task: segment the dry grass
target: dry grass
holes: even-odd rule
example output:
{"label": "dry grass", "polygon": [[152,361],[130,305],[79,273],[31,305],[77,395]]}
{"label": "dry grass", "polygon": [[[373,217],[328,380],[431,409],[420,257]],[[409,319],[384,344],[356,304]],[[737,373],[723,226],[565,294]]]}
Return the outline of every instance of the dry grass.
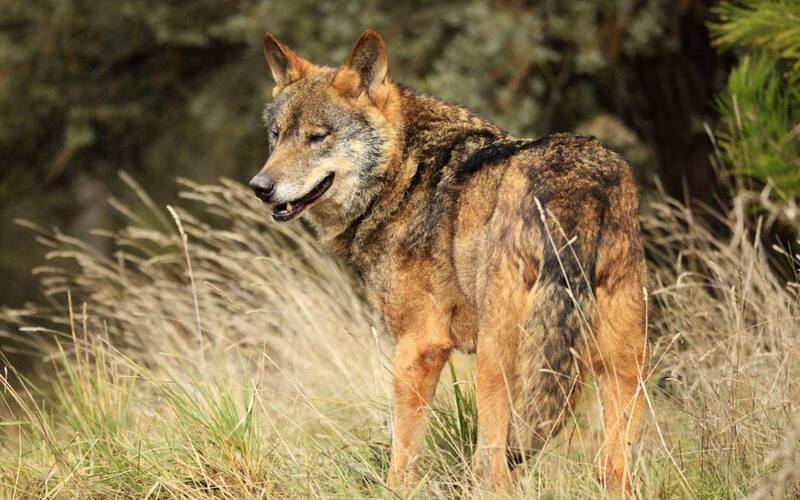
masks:
{"label": "dry grass", "polygon": [[[322,252],[300,224],[273,225],[243,186],[225,181],[215,187],[184,184],[187,209],[160,210],[131,182],[142,203],[135,211],[115,204],[131,220],[127,229],[106,236],[114,241],[117,252],[111,260],[66,235],[41,232],[42,242],[50,248],[50,265],[37,270],[53,304],[2,313],[0,323],[8,335],[22,335],[27,348],[39,352],[58,375],[22,382],[11,366],[2,380],[5,406],[0,447],[0,495],[11,498],[72,497],[393,497],[384,484],[388,455],[390,344],[374,314],[365,305],[351,276]],[[646,425],[636,461],[637,495],[643,498],[782,496],[797,494],[800,384],[800,343],[797,283],[783,284],[769,269],[769,259],[796,259],[759,243],[759,227],[750,225],[746,198],[741,196],[734,210],[719,217],[732,236],[722,241],[698,223],[690,210],[665,198],[647,208],[644,223],[651,262],[650,323],[654,371],[647,383]],[[443,380],[423,465],[424,479],[415,492],[419,497],[491,495],[470,485],[468,459],[475,433],[471,359],[457,356],[452,365],[453,378]],[[527,467],[512,497],[602,498],[593,467],[598,440],[596,396],[589,389],[582,414]]]}

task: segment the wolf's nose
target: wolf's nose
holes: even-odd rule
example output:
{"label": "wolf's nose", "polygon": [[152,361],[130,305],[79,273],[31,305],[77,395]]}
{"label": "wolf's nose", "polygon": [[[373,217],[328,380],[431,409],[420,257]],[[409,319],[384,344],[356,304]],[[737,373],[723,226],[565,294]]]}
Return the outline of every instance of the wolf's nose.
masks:
{"label": "wolf's nose", "polygon": [[257,175],[252,178],[249,184],[250,187],[254,192],[257,198],[259,198],[262,202],[267,203],[271,202],[271,197],[274,191],[275,186],[269,179],[262,175]]}

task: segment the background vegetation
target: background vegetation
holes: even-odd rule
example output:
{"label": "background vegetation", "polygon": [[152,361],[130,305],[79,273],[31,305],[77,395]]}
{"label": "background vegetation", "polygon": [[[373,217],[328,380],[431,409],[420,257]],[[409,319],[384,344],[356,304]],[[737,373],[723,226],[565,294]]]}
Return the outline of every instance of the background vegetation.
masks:
{"label": "background vegetation", "polygon": [[[529,3],[509,1],[392,2],[369,0],[332,4],[315,1],[270,2],[213,0],[182,2],[60,0],[25,2],[0,0],[0,279],[0,303],[15,304],[0,311],[0,355],[0,498],[121,497],[393,497],[384,485],[389,443],[390,342],[349,272],[323,253],[302,224],[272,225],[242,183],[262,164],[265,149],[259,111],[271,87],[259,49],[266,28],[315,61],[338,64],[364,26],[376,28],[387,37],[394,76],[423,90],[477,109],[512,131],[529,136],[570,129],[595,134],[632,160],[645,190],[642,218],[652,283],[647,297],[653,368],[646,385],[646,422],[634,469],[641,498],[782,498],[800,495],[800,339],[796,204],[799,143],[800,4],[792,0],[741,2],[583,1]],[[456,357],[439,389],[418,497],[490,496],[472,485],[468,464],[476,427],[471,358]],[[605,495],[593,476],[600,434],[593,381],[567,429],[523,469],[514,497],[583,498]],[[37,361],[23,371],[17,353]],[[16,216],[33,222],[11,224]]]}
{"label": "background vegetation", "polygon": [[106,203],[106,198],[125,194],[116,172],[123,169],[137,179],[157,201],[166,202],[174,198],[176,175],[207,183],[225,175],[244,182],[264,163],[265,137],[259,114],[273,86],[260,50],[263,32],[268,29],[306,57],[323,64],[341,64],[364,27],[378,29],[390,47],[391,74],[399,80],[446,99],[472,107],[517,134],[534,135],[571,130],[593,133],[628,155],[647,186],[658,172],[670,193],[682,195],[683,179],[688,179],[692,195],[711,202],[714,184],[707,157],[711,147],[701,123],[713,115],[713,92],[723,81],[716,52],[710,45],[705,21],[712,18],[703,2],[588,0],[527,2],[478,0],[420,1],[350,0],[346,2],[202,0],[182,2],[66,0],[0,1],[0,221],[0,280],[0,303],[18,304],[35,296],[36,285],[27,271],[43,258],[29,232],[11,223],[19,217],[58,227],[110,252],[107,240],[89,235],[94,227],[119,227],[122,221]]}

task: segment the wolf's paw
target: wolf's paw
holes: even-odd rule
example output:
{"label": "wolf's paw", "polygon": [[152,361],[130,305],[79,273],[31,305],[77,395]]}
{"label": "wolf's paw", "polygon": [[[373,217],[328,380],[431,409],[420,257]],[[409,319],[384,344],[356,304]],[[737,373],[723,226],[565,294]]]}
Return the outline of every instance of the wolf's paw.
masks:
{"label": "wolf's paw", "polygon": [[625,471],[621,469],[610,466],[599,465],[596,471],[596,476],[599,483],[605,488],[611,492],[619,492],[622,498],[632,498],[632,485],[631,478],[625,475]]}

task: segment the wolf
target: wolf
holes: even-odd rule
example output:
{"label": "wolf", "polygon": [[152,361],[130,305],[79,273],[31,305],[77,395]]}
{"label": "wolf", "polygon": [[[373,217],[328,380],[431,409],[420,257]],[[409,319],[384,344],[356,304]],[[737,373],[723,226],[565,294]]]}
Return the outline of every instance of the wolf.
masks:
{"label": "wolf", "polygon": [[298,55],[268,32],[264,37],[264,54],[275,83],[273,97],[264,109],[268,148],[266,163],[249,185],[277,222],[303,217],[312,225],[324,248],[350,265],[362,279],[369,302],[377,308],[395,341],[392,438],[388,486],[400,489],[412,486],[429,410],[443,366],[454,349],[476,354],[476,395],[479,435],[472,463],[476,479],[493,488],[502,488],[511,481],[515,466],[531,457],[569,419],[586,378],[594,374],[601,392],[604,437],[597,462],[598,477],[606,485],[631,491],[630,454],[639,426],[648,361],[646,334],[646,269],[640,233],[637,186],[629,164],[593,138],[562,134],[533,139],[517,138],[473,112],[441,101],[389,79],[387,47],[379,34],[368,30],[359,37],[346,61],[339,68],[316,65]]}

